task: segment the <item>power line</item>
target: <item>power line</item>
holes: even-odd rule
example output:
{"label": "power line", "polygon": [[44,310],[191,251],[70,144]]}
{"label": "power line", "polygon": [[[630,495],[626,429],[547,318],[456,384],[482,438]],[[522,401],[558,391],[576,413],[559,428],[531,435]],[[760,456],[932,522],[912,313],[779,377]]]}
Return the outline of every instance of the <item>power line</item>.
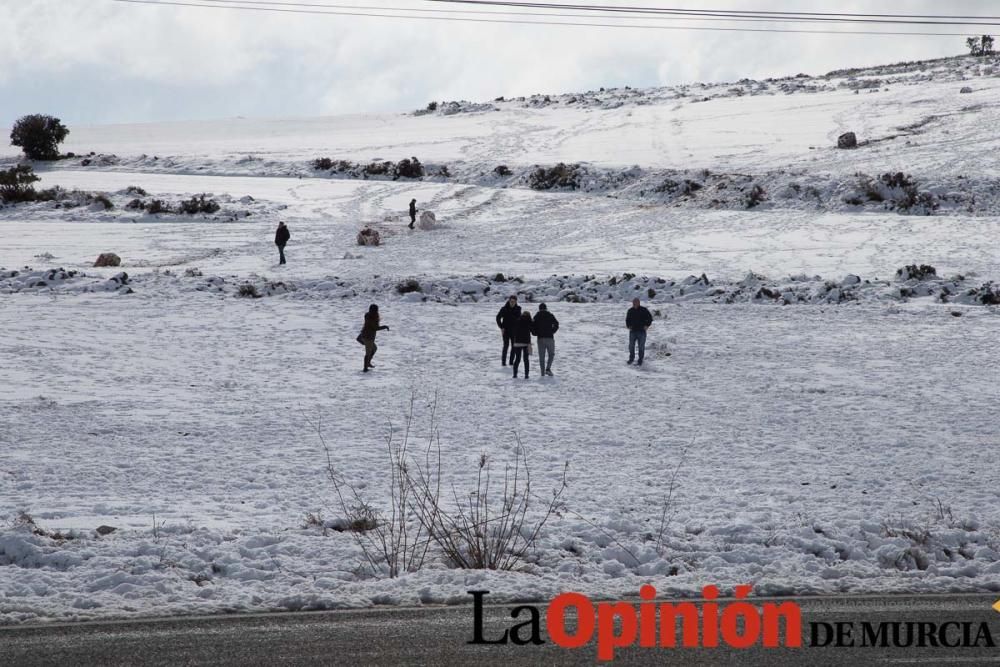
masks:
{"label": "power line", "polygon": [[313,15],[326,15],[435,21],[500,24],[608,28],[726,32],[773,33],[845,35],[902,36],[967,36],[968,33],[915,31],[874,31],[828,30],[726,27],[646,25],[639,24],[555,21],[537,21],[510,19],[471,18],[456,16],[435,16],[392,14],[376,11],[347,11],[300,8],[295,3],[280,3],[282,7],[266,6],[250,6],[230,4],[206,4],[210,2],[230,1],[226,0],[204,0],[200,2],[193,0],[110,0],[114,2],[142,5],[208,8],[236,11],[247,11]]}
{"label": "power line", "polygon": [[[870,22],[903,22],[910,23],[911,21],[897,21],[897,19],[932,19],[926,23],[937,24],[974,25],[1000,25],[996,23],[969,23],[963,20],[992,21],[1000,21],[1000,16],[964,15],[879,14],[822,12],[799,12],[783,11],[671,8],[606,5],[590,5],[540,2],[519,2],[511,0],[423,0],[434,3],[510,7],[560,9],[570,9],[580,11],[592,11],[626,13],[718,16],[745,16],[768,17],[777,21],[783,18],[792,18],[796,19],[814,17],[810,20],[838,20],[849,21],[863,19],[890,19],[886,21],[874,20]],[[922,21],[912,21],[918,25]]]}
{"label": "power line", "polygon": [[[500,11],[387,7],[373,7],[369,5],[359,5],[267,0],[198,0],[203,3],[245,5],[261,5],[278,7],[371,10],[441,14],[582,18],[595,15],[601,18],[613,18],[623,13],[632,18],[651,20],[723,22],[800,23],[840,22],[847,23],[874,23],[916,25],[971,25],[983,27],[1000,26],[1000,23],[953,21],[925,21],[897,20],[908,15],[829,14],[827,18],[811,18],[820,14],[812,12],[767,12],[736,10],[696,10],[665,8],[649,8],[516,2],[480,2],[472,0],[424,0],[428,2],[437,2],[467,6],[506,7],[518,9],[531,9],[535,11]],[[578,13],[551,12],[537,10],[557,7]],[[969,17],[925,16],[915,16],[919,18],[939,18],[958,19]],[[854,17],[876,16],[891,17],[883,20],[855,18]],[[983,19],[996,19],[1000,22],[1000,17],[975,17]]]}

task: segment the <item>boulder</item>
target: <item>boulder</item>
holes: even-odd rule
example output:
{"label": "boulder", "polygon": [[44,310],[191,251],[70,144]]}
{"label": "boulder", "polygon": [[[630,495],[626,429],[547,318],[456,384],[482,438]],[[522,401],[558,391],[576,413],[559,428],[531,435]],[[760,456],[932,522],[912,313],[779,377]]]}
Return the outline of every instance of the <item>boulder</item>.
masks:
{"label": "boulder", "polygon": [[418,224],[421,229],[428,230],[436,228],[437,224],[435,214],[431,211],[423,211],[420,215]]}
{"label": "boulder", "polygon": [[101,253],[96,260],[94,264],[95,267],[117,267],[121,265],[121,259],[116,253]]}
{"label": "boulder", "polygon": [[853,132],[847,132],[838,136],[837,145],[839,149],[849,149],[856,148],[858,144],[856,134]]}
{"label": "boulder", "polygon": [[969,94],[973,93],[973,89],[971,87],[965,86],[960,89],[960,93],[963,94]]}
{"label": "boulder", "polygon": [[357,239],[358,246],[380,246],[381,240],[379,232],[368,227],[366,227],[358,232]]}

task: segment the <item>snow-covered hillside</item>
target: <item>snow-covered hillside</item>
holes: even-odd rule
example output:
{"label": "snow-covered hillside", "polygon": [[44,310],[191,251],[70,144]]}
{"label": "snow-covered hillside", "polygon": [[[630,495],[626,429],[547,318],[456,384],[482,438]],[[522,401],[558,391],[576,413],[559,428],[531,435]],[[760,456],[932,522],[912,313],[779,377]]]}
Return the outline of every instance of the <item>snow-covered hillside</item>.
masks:
{"label": "snow-covered hillside", "polygon": [[[601,596],[633,595],[647,581],[669,595],[752,582],[757,593],[1000,590],[1000,522],[995,341],[1000,339],[1000,177],[995,159],[1000,70],[995,59],[959,58],[805,77],[640,90],[622,89],[439,105],[428,112],[321,119],[227,121],[73,128],[64,149],[76,157],[34,166],[44,188],[62,187],[51,200],[0,206],[0,359],[0,622],[142,614],[460,602],[470,586],[490,588],[496,599],[542,599],[569,589]],[[446,483],[467,491],[485,451],[499,472],[523,443],[539,499],[567,477],[566,508],[547,522],[536,547],[514,573],[457,570],[433,548],[423,570],[395,579],[373,577],[336,501],[316,425],[321,423],[333,466],[379,510],[388,510],[384,436],[401,425],[413,395],[417,439],[427,438],[435,395]],[[533,313],[542,300],[560,320],[553,378],[512,379],[499,362],[498,306],[512,293]],[[638,295],[655,313],[644,367],[626,367],[625,308]],[[373,301],[391,330],[380,333],[375,372],[362,374],[357,332]],[[438,216],[435,229],[407,229],[410,199]],[[291,228],[287,265],[279,266],[272,235],[279,219]],[[179,203],[201,195],[219,207],[192,214],[177,212]],[[400,161],[416,156],[424,176],[393,178]],[[381,247],[359,247],[355,235],[366,226],[381,232]],[[93,268],[104,251],[120,255],[121,267]],[[0,148],[0,169],[18,162],[13,147]],[[837,149],[837,137],[855,131],[859,147]]]}

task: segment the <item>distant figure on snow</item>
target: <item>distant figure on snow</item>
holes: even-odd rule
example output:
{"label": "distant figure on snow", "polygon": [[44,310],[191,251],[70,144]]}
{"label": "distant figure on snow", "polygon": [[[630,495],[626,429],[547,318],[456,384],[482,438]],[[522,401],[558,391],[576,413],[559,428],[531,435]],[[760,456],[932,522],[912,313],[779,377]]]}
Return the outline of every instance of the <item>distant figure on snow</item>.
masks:
{"label": "distant figure on snow", "polygon": [[274,241],[279,250],[279,264],[284,265],[286,262],[284,251],[286,245],[290,239],[290,231],[283,221],[280,221],[276,231]]}
{"label": "distant figure on snow", "polygon": [[375,368],[371,363],[373,357],[378,349],[375,343],[375,339],[378,331],[385,330],[389,330],[389,326],[385,325],[380,325],[380,317],[377,304],[371,304],[369,310],[365,315],[363,327],[356,340],[365,347],[364,367],[362,372],[368,372],[370,368]]}
{"label": "distant figure on snow", "polygon": [[529,378],[529,359],[531,352],[531,338],[534,328],[531,314],[527,311],[523,311],[512,329],[512,350],[513,378],[517,378],[519,364],[523,357],[524,367],[524,379]]}
{"label": "distant figure on snow", "polygon": [[[508,348],[511,341],[513,328],[517,322],[521,315],[521,308],[517,304],[517,296],[511,295],[507,301],[497,314],[496,318],[496,322],[502,333],[503,344],[501,357],[502,365],[506,366],[508,362]],[[513,364],[513,349],[510,349],[509,363]]]}
{"label": "distant figure on snow", "polygon": [[416,221],[416,215],[418,210],[416,206],[416,198],[410,200],[411,201],[409,205],[409,213],[411,220],[409,227],[410,229],[414,229],[414,225]]}
{"label": "distant figure on snow", "polygon": [[[540,371],[543,375],[552,376],[551,367],[554,356],[554,334],[559,330],[559,321],[548,311],[546,303],[540,303],[534,319],[534,333],[537,338]],[[548,359],[546,364],[546,356]]]}
{"label": "distant figure on snow", "polygon": [[636,297],[632,302],[632,307],[628,310],[626,318],[626,326],[629,330],[629,358],[627,363],[631,364],[636,360],[635,349],[638,343],[638,358],[637,365],[642,365],[643,361],[647,330],[651,326],[653,321],[652,316],[648,309],[640,305],[640,300]]}

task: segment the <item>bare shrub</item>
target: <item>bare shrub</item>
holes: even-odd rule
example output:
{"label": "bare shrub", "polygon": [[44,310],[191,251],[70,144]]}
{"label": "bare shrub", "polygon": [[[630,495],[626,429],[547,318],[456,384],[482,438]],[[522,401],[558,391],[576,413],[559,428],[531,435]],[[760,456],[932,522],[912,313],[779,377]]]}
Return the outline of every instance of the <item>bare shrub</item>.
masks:
{"label": "bare shrub", "polygon": [[[416,492],[409,469],[409,450],[414,417],[415,397],[411,396],[410,405],[406,415],[402,438],[394,438],[391,422],[385,446],[388,468],[389,506],[387,511],[380,511],[363,497],[357,487],[345,480],[335,467],[331,451],[323,436],[321,423],[313,424],[327,457],[327,474],[333,486],[340,509],[350,522],[362,521],[366,530],[350,530],[373,576],[387,575],[391,578],[421,569],[428,553],[430,542],[422,523],[413,516],[413,503]],[[436,409],[432,408],[430,439],[432,443],[437,437],[435,422]]]}
{"label": "bare shrub", "polygon": [[433,450],[428,451],[428,464],[417,470],[417,488],[419,492],[415,506],[420,522],[455,567],[466,569],[510,570],[518,566],[529,551],[534,549],[542,529],[553,515],[558,515],[563,506],[562,496],[567,487],[566,475],[569,463],[564,466],[560,487],[552,490],[551,496],[541,503],[540,511],[529,518],[529,510],[534,507],[531,477],[525,449],[518,439],[513,462],[505,464],[501,486],[493,477],[490,458],[485,452],[479,456],[475,488],[461,495],[452,487],[453,507],[448,508],[441,501],[441,452],[437,440]]}
{"label": "bare shrub", "polygon": [[387,464],[388,508],[377,508],[336,470],[331,451],[323,438],[321,425],[314,425],[327,457],[327,473],[333,485],[339,509],[348,518],[345,524],[354,537],[372,574],[392,578],[421,569],[432,545],[436,545],[452,565],[457,568],[509,570],[518,566],[529,551],[533,550],[546,523],[562,510],[568,464],[564,466],[560,485],[546,498],[540,500],[534,496],[525,448],[518,439],[514,460],[504,466],[502,481],[493,475],[490,459],[485,453],[478,458],[475,486],[462,494],[453,485],[450,493],[443,492],[442,452],[436,418],[436,397],[431,408],[427,441],[421,461],[415,460],[410,451],[413,440],[415,394],[411,396],[401,438],[394,437],[391,424],[385,447]]}

